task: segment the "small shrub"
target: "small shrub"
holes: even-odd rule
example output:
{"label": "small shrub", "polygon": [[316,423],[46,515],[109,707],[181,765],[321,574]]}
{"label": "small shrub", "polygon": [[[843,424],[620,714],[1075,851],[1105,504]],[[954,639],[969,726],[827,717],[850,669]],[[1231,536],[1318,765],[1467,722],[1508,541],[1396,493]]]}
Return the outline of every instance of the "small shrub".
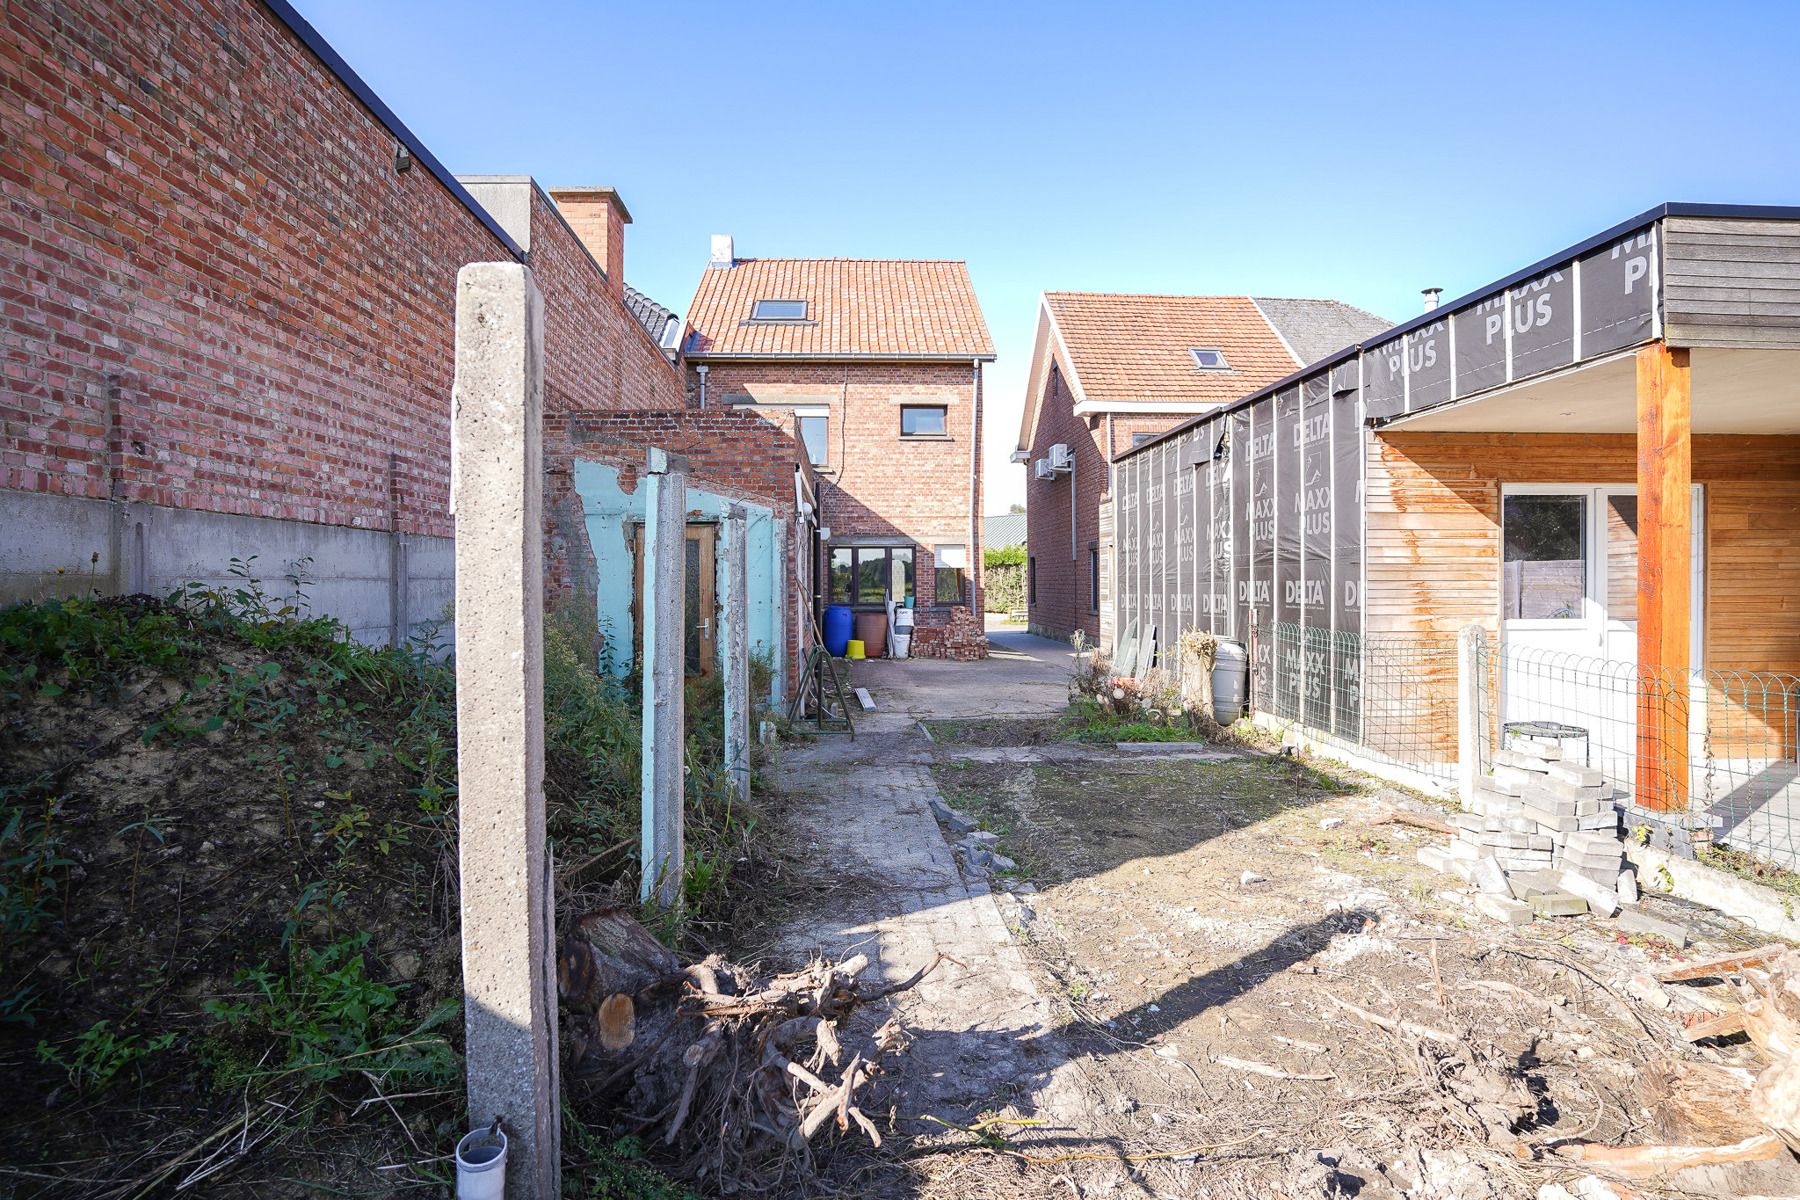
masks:
{"label": "small shrub", "polygon": [[[254,1076],[306,1072],[314,1082],[326,1082],[351,1072],[367,1071],[413,1087],[453,1083],[459,1072],[458,1058],[444,1037],[430,1032],[461,1011],[459,999],[442,1001],[420,1025],[396,1034],[391,1019],[399,999],[398,989],[367,978],[364,955],[369,934],[359,933],[317,949],[295,948],[286,971],[276,971],[267,963],[238,975],[236,983],[251,990],[242,999],[210,999],[202,1007],[235,1035],[218,1041],[211,1054],[218,1084],[227,1087]],[[274,1045],[266,1068],[252,1066],[263,1059],[232,1052],[251,1039]]]}
{"label": "small shrub", "polygon": [[74,861],[62,854],[62,835],[56,824],[60,806],[58,799],[46,798],[40,805],[28,803],[15,788],[0,789],[0,965],[6,964],[8,947],[16,940],[34,934],[52,918],[62,875]]}
{"label": "small shrub", "polygon": [[40,1060],[65,1069],[73,1086],[83,1092],[93,1092],[105,1089],[122,1070],[169,1048],[176,1041],[177,1033],[170,1031],[147,1039],[130,1033],[115,1030],[110,1020],[99,1020],[74,1040],[72,1051],[65,1055],[63,1050],[45,1041],[38,1042],[37,1051]]}

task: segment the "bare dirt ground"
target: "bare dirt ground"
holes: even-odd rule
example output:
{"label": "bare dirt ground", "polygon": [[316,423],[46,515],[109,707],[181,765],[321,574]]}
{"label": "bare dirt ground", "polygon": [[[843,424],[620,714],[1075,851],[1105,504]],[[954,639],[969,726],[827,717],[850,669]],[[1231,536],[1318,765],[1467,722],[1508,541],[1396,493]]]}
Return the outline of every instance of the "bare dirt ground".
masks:
{"label": "bare dirt ground", "polygon": [[[1246,749],[1204,756],[1060,746],[933,746],[895,721],[892,729],[808,753],[788,801],[814,841],[820,904],[799,903],[775,956],[861,939],[910,949],[985,936],[943,916],[993,904],[1010,936],[964,971],[946,967],[937,992],[922,987],[900,1014],[917,1032],[912,1061],[889,1081],[888,1141],[878,1154],[844,1145],[794,1191],[932,1197],[1126,1196],[1509,1200],[1561,1183],[1579,1197],[1800,1195],[1800,1174],[1791,1160],[1695,1169],[1585,1193],[1581,1145],[1725,1144],[1760,1133],[1741,1102],[1761,1058],[1740,1039],[1687,1044],[1682,1029],[1721,1007],[1718,986],[1654,983],[1659,968],[1769,940],[1742,925],[1664,897],[1646,896],[1647,910],[1688,925],[1697,940],[1684,951],[1585,915],[1508,929],[1475,915],[1458,881],[1417,865],[1416,850],[1442,836],[1381,819],[1412,798],[1328,766]],[[872,772],[891,781],[921,770],[943,798],[993,832],[1017,868],[986,880],[964,868],[897,903],[882,863],[911,876],[943,870],[943,845],[925,846],[909,816],[917,785],[872,798],[858,784]],[[925,857],[900,863],[894,840],[905,839]]]}

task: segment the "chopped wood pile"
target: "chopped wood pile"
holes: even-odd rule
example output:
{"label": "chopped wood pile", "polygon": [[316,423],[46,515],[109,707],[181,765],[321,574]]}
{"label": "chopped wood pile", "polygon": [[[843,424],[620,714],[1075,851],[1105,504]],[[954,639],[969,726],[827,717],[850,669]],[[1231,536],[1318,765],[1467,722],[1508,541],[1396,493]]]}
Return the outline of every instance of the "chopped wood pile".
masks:
{"label": "chopped wood pile", "polygon": [[[1749,1087],[1747,1112],[1768,1134],[1746,1140],[1738,1151],[1772,1158],[1787,1149],[1800,1150],[1800,953],[1777,944],[1682,966],[1659,975],[1664,983],[1722,979],[1737,1007],[1711,1019],[1699,1021],[1689,1027],[1686,1035],[1691,1042],[1743,1032],[1769,1061]],[[1732,1100],[1742,1103],[1741,1091]]]}
{"label": "chopped wood pile", "polygon": [[562,944],[557,971],[573,1093],[584,1102],[604,1106],[623,1130],[657,1138],[680,1157],[682,1174],[720,1193],[754,1189],[794,1160],[806,1164],[814,1138],[829,1129],[858,1133],[878,1148],[883,1138],[876,1124],[857,1104],[858,1095],[907,1044],[907,1036],[893,1019],[857,1039],[846,1022],[867,1005],[912,988],[945,958],[941,955],[899,983],[878,987],[861,979],[870,962],[862,955],[764,979],[717,956],[686,965],[622,908],[608,908],[581,917]]}

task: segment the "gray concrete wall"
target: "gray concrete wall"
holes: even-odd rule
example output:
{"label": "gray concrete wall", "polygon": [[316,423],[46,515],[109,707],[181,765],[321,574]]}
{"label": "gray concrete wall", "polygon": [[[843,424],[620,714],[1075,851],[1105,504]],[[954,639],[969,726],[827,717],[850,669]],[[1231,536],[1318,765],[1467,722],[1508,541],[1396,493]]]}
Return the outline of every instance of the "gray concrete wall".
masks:
{"label": "gray concrete wall", "polygon": [[[301,574],[309,613],[340,619],[358,640],[382,645],[448,617],[453,594],[454,539],[308,523],[0,490],[0,604],[87,593],[164,595],[192,580],[214,587],[237,583],[231,559],[254,559],[250,569],[269,595],[288,600],[296,591],[286,576]],[[446,619],[441,636],[447,643],[451,633]]]}

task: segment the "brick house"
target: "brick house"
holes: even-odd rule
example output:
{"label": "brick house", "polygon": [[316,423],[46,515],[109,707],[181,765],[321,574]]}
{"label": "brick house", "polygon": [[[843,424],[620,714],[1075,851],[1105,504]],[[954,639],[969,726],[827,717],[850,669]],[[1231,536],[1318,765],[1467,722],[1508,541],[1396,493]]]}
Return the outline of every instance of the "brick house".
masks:
{"label": "brick house", "polygon": [[845,603],[869,612],[911,597],[917,611],[914,653],[963,656],[980,650],[982,376],[994,350],[964,263],[949,261],[737,258],[729,237],[720,237],[689,308],[685,363],[692,408],[749,412],[793,434],[818,477],[822,603]]}
{"label": "brick house", "polygon": [[1092,640],[1110,643],[1112,549],[1110,518],[1112,462],[1119,453],[1200,414],[1234,401],[1388,325],[1384,319],[1334,300],[1278,298],[1138,295],[1051,292],[1042,297],[1024,410],[1013,461],[1027,465],[1027,604],[1031,631],[1060,640],[1081,629]]}

